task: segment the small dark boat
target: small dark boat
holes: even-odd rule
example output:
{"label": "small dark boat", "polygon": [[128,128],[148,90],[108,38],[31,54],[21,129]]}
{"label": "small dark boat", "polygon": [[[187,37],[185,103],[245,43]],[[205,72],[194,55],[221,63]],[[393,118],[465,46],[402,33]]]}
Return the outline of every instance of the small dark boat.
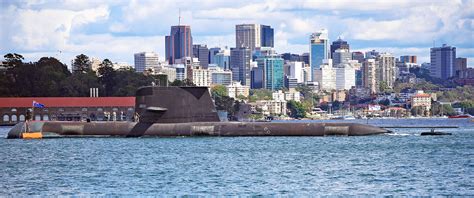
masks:
{"label": "small dark boat", "polygon": [[456,115],[452,116],[448,116],[448,118],[471,118],[471,116],[469,115]]}
{"label": "small dark boat", "polygon": [[435,132],[433,128],[430,132],[423,132],[420,134],[421,136],[436,135],[452,135],[452,133],[442,132]]}

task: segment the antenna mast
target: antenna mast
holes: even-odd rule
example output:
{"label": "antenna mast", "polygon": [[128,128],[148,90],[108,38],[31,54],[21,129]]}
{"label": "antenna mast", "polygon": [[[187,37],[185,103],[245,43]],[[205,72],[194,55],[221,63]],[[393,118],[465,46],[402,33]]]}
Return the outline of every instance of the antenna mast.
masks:
{"label": "antenna mast", "polygon": [[179,18],[178,25],[180,25],[181,16],[181,12],[179,7]]}

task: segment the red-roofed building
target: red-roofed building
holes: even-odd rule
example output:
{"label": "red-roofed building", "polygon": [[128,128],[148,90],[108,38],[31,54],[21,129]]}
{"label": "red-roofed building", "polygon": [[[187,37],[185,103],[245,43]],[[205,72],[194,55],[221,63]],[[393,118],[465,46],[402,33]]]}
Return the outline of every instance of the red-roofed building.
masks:
{"label": "red-roofed building", "polygon": [[[89,119],[93,121],[124,121],[131,120],[135,111],[135,97],[29,97],[21,98],[10,97],[6,98],[0,98],[0,115],[2,119],[0,121],[1,124],[13,124],[25,120],[27,109],[33,109],[33,120],[40,120],[77,121]],[[33,108],[33,101],[44,105],[44,108]]]}

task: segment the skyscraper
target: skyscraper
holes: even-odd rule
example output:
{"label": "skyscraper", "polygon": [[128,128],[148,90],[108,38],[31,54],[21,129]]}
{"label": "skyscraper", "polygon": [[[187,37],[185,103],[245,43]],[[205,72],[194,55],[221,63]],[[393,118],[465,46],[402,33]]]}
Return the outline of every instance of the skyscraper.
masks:
{"label": "skyscraper", "polygon": [[148,68],[154,68],[158,66],[159,64],[159,59],[158,54],[157,54],[153,52],[140,52],[142,53],[138,53],[134,54],[134,63],[135,71],[138,72],[143,72]]}
{"label": "skyscraper", "polygon": [[210,48],[209,51],[209,63],[212,64],[216,64],[215,59],[215,55],[220,52],[221,48],[219,47],[213,47],[215,48]]}
{"label": "skyscraper", "polygon": [[459,77],[461,72],[465,70],[467,70],[467,58],[458,57],[457,59],[456,57],[455,66],[455,76],[458,77]]}
{"label": "skyscraper", "polygon": [[200,66],[205,69],[209,68],[208,67],[209,61],[209,50],[207,47],[207,45],[198,44],[194,45],[193,46],[193,57],[199,58],[198,59],[200,63]]}
{"label": "skyscraper", "polygon": [[230,61],[233,81],[239,81],[244,85],[250,86],[250,74],[251,68],[250,64],[252,55],[251,54],[251,49],[249,48],[231,48],[230,57]]}
{"label": "skyscraper", "polygon": [[236,26],[236,48],[243,47],[247,47],[253,50],[258,47],[274,47],[274,31],[272,27],[267,25],[251,24],[240,24]]}
{"label": "skyscraper", "polygon": [[345,63],[352,59],[352,55],[349,51],[348,49],[340,48],[338,49],[337,49],[332,53],[333,65],[336,66],[342,63]]}
{"label": "skyscraper", "polygon": [[311,34],[310,39],[310,59],[311,75],[314,82],[314,71],[315,69],[319,69],[322,64],[323,64],[323,60],[325,60],[329,58],[329,50],[328,31],[325,29],[323,29],[318,32]]}
{"label": "skyscraper", "polygon": [[431,64],[430,69],[430,75],[433,77],[444,79],[444,80],[454,76],[455,74],[456,52],[456,48],[454,47],[448,46],[445,44],[443,44],[442,47],[435,47],[431,48],[430,53]]}
{"label": "skyscraper", "polygon": [[261,30],[261,34],[260,39],[261,37],[261,46],[264,47],[274,47],[274,31],[272,27],[267,25],[262,25],[260,26]]}
{"label": "skyscraper", "polygon": [[253,50],[257,47],[261,47],[261,41],[260,37],[261,35],[260,30],[260,25],[256,24],[238,24],[240,25],[236,25],[236,47],[239,48],[245,48],[245,47],[249,48]]}
{"label": "skyscraper", "polygon": [[217,64],[218,66],[224,70],[230,70],[230,50],[229,50],[226,48],[221,50],[216,54],[215,55],[213,60],[213,64]]}
{"label": "skyscraper", "polygon": [[172,26],[171,28],[170,35],[165,37],[165,50],[166,60],[168,60],[169,64],[174,64],[176,59],[180,59],[183,57],[192,57],[192,39],[191,30],[190,26],[184,25],[179,25],[177,26]]}
{"label": "skyscraper", "polygon": [[[348,43],[340,38],[339,39],[333,42],[330,47],[331,52],[330,53],[331,57],[333,57],[333,53],[338,49],[347,49],[348,53],[350,51],[350,47]],[[333,64],[336,65],[338,64]]]}
{"label": "skyscraper", "polygon": [[284,76],[283,65],[284,61],[281,57],[281,56],[275,53],[273,54],[266,54],[261,56],[256,59],[258,66],[263,72],[263,88],[271,90],[278,90],[284,87]]}

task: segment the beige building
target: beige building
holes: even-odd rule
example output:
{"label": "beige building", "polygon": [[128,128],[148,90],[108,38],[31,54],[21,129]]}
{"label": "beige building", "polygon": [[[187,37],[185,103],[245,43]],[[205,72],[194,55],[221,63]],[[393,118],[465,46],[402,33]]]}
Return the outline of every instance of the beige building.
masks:
{"label": "beige building", "polygon": [[196,68],[192,70],[192,79],[193,83],[197,86],[210,86],[211,84],[212,79],[211,78],[211,73],[208,69]]}
{"label": "beige building", "polygon": [[429,112],[431,109],[431,94],[424,93],[423,91],[418,91],[416,94],[411,97],[411,104],[412,108],[417,107],[423,107],[425,111]]}
{"label": "beige building", "polygon": [[363,80],[362,82],[364,87],[369,89],[371,93],[376,93],[378,90],[377,84],[378,86],[378,84],[376,80],[376,70],[378,63],[374,60],[376,59],[366,59],[363,63],[362,68],[363,76]]}
{"label": "beige building", "polygon": [[232,84],[227,86],[226,86],[228,94],[228,96],[232,98],[236,98],[241,95],[245,97],[248,97],[249,95],[250,86],[243,85],[242,86],[240,82],[232,82]]}

